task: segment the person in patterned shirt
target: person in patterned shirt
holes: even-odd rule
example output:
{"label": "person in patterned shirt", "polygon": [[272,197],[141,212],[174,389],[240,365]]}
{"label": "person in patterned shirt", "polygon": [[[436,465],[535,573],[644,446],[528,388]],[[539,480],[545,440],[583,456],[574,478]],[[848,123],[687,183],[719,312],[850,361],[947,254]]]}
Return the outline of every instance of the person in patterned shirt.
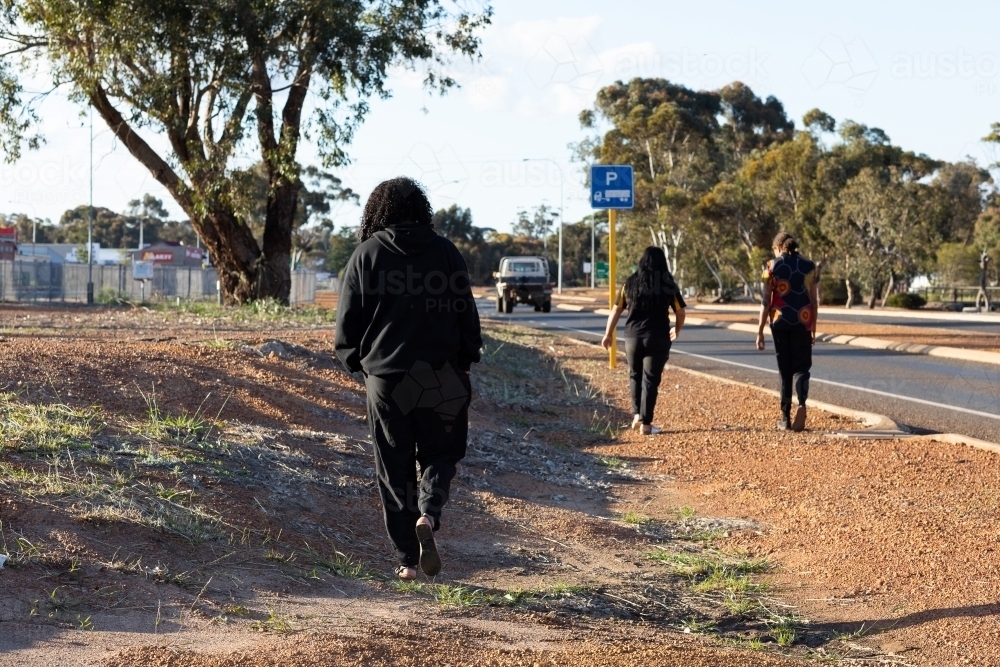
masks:
{"label": "person in patterned shirt", "polygon": [[[763,276],[764,284],[756,343],[757,350],[765,350],[764,327],[769,321],[773,338],[780,378],[780,395],[782,419],[777,428],[784,430],[803,431],[806,421],[806,402],[808,395],[813,346],[815,341],[818,295],[818,279],[815,263],[799,254],[797,241],[790,233],[782,232],[776,236],[772,245],[775,258],[767,264]],[[798,399],[798,405],[793,419],[791,415],[793,387]]]}

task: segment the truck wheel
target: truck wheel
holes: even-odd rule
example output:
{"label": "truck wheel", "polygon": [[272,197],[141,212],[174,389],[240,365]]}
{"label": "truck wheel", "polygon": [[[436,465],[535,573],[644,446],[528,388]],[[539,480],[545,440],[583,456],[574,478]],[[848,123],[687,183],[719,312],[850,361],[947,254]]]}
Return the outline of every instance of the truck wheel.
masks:
{"label": "truck wheel", "polygon": [[542,310],[542,306],[536,303],[537,304],[533,304],[535,313],[536,312],[540,312]]}
{"label": "truck wheel", "polygon": [[496,305],[496,313],[500,313],[504,312],[503,302],[502,297],[498,296],[495,301]]}
{"label": "truck wheel", "polygon": [[549,313],[551,310],[551,301],[547,301],[543,303],[542,307],[542,311],[545,313]]}
{"label": "truck wheel", "polygon": [[504,313],[508,314],[512,313],[514,305],[514,301],[509,297],[504,297]]}

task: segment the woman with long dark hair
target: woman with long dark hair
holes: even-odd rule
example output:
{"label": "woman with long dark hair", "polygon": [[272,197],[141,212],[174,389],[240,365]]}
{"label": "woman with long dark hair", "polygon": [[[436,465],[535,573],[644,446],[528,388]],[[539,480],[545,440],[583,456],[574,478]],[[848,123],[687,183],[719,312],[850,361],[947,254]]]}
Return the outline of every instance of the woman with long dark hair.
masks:
{"label": "woman with long dark hair", "polygon": [[[679,335],[685,320],[685,303],[667,263],[665,254],[660,247],[652,246],[646,248],[639,261],[637,269],[625,282],[609,317],[602,344],[607,350],[610,346],[620,317],[624,311],[628,310],[625,329],[626,356],[629,369],[630,388],[634,415],[631,428],[639,426],[642,433],[651,435],[661,432],[652,423],[656,400],[663,369],[668,359],[671,343]],[[676,313],[676,326],[671,329],[669,315],[670,308]]]}

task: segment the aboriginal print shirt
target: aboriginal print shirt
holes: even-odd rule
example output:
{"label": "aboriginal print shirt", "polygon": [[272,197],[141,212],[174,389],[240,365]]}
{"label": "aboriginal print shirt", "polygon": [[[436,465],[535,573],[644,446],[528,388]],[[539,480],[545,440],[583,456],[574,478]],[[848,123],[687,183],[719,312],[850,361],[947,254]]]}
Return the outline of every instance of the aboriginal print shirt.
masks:
{"label": "aboriginal print shirt", "polygon": [[804,328],[812,331],[814,311],[811,307],[809,291],[816,279],[816,266],[814,262],[795,253],[786,253],[768,263],[762,278],[770,283],[772,293],[770,307],[771,328],[780,329]]}

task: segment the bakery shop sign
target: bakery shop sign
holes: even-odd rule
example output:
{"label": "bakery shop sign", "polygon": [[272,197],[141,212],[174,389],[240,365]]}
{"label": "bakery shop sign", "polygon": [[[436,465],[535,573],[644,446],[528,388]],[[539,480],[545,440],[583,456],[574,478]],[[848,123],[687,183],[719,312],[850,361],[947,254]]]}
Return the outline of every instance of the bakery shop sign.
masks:
{"label": "bakery shop sign", "polygon": [[161,250],[147,250],[142,253],[142,261],[145,261],[161,263],[170,263],[174,261],[174,253],[168,250],[165,251]]}

